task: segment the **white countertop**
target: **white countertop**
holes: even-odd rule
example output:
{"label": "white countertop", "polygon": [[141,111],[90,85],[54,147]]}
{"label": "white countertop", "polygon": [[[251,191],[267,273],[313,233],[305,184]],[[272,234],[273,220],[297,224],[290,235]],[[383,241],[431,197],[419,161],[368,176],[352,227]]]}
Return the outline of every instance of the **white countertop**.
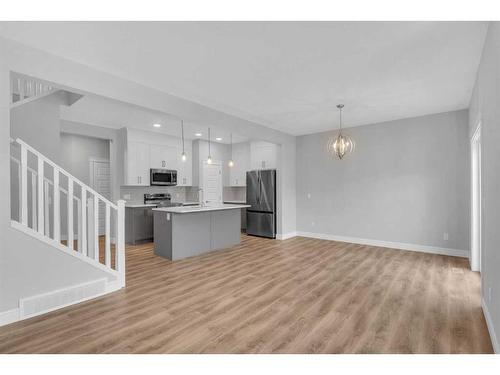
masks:
{"label": "white countertop", "polygon": [[180,203],[186,206],[194,205],[198,205],[200,203],[197,201],[187,201],[185,202],[172,202],[175,203]]}
{"label": "white countertop", "polygon": [[[127,208],[142,208],[153,207],[157,207],[157,204],[153,204],[135,203],[126,203],[125,206]],[[199,203],[200,202],[193,201],[189,201],[185,202],[171,202],[181,204],[187,206],[198,205]]]}
{"label": "white countertop", "polygon": [[231,204],[236,204],[240,205],[242,204],[246,204],[246,201],[242,200],[224,200],[224,203]]}
{"label": "white countertop", "polygon": [[133,208],[150,207],[154,207],[158,206],[156,204],[132,203],[126,203],[125,206],[127,208]]}
{"label": "white countertop", "polygon": [[202,207],[198,206],[189,206],[171,207],[153,208],[154,211],[158,211],[165,212],[182,214],[185,213],[193,213],[204,212],[224,210],[239,209],[248,207],[252,207],[249,205],[244,205],[222,204],[224,205],[210,206],[206,206]]}

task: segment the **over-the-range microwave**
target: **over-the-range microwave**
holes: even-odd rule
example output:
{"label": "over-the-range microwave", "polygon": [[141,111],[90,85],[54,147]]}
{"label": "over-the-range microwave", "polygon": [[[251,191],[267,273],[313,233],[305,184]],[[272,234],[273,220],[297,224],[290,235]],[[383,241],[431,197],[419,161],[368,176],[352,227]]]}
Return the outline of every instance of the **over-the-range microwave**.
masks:
{"label": "over-the-range microwave", "polygon": [[177,185],[177,170],[161,169],[150,169],[150,186],[173,186]]}

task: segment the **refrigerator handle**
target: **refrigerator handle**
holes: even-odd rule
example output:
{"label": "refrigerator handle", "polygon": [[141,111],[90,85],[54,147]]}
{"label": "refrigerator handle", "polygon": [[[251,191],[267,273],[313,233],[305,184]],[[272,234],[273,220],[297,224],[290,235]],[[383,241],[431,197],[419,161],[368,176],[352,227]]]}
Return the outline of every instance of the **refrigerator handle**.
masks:
{"label": "refrigerator handle", "polygon": [[261,196],[262,188],[261,175],[259,171],[258,176],[259,192],[258,199],[258,203],[260,206],[261,202]]}

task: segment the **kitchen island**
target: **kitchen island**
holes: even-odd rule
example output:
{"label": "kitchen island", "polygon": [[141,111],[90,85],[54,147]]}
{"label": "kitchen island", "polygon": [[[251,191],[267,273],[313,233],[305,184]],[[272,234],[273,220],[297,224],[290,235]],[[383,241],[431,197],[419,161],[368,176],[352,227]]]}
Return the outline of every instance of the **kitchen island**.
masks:
{"label": "kitchen island", "polygon": [[241,225],[241,215],[240,210],[250,206],[244,205],[222,204],[214,206],[198,206],[153,208],[154,218],[154,234],[155,254],[171,260],[177,260],[236,245],[240,243]]}

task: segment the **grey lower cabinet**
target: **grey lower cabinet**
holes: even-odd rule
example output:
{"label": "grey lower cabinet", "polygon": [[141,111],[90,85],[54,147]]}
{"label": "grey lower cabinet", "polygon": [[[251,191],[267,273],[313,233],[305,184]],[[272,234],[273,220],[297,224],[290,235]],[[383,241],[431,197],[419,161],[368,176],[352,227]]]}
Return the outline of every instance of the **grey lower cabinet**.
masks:
{"label": "grey lower cabinet", "polygon": [[152,208],[154,207],[126,207],[125,220],[125,239],[126,243],[133,244],[140,242],[149,241],[153,241],[153,226],[154,218]]}
{"label": "grey lower cabinet", "polygon": [[[239,211],[241,211],[241,231],[244,232],[246,231],[246,208],[243,208]],[[225,205],[226,204],[244,205],[247,203],[238,203],[231,201],[224,201]]]}
{"label": "grey lower cabinet", "polygon": [[214,250],[226,248],[240,243],[240,213],[241,209],[234,209],[230,210],[225,210],[204,212],[182,213],[170,213],[159,211],[154,211],[154,242],[155,246],[154,253],[158,255],[174,261],[202,254]]}

